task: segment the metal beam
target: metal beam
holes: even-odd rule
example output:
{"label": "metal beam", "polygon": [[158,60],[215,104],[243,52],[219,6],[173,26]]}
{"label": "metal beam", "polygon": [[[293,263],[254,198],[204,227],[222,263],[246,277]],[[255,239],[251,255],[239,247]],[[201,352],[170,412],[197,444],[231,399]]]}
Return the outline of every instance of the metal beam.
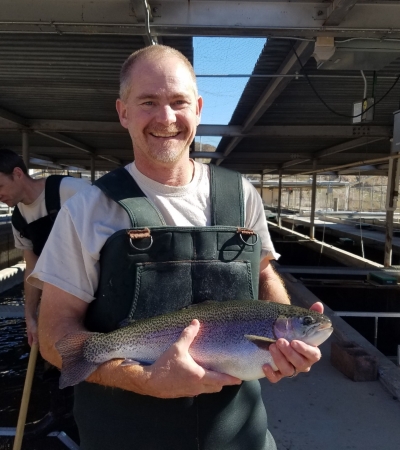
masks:
{"label": "metal beam", "polygon": [[326,171],[337,171],[341,169],[360,166],[388,161],[391,158],[397,159],[400,158],[400,153],[395,155],[387,156],[383,157],[364,160],[359,160],[351,163],[339,165],[334,166],[316,170],[308,170],[297,173],[297,175],[306,175],[316,173],[320,173]]}
{"label": "metal beam", "polygon": [[5,119],[5,120],[10,122],[15,125],[17,125],[16,129],[21,129],[21,127],[24,128],[28,126],[28,120],[24,118],[2,108],[0,108],[0,118]]}
{"label": "metal beam", "polygon": [[29,136],[27,131],[23,129],[22,134],[22,156],[23,162],[24,162],[27,169],[29,170],[30,166],[29,165],[30,159],[29,150],[30,152],[29,145]]}
{"label": "metal beam", "polygon": [[342,152],[365,145],[375,142],[389,139],[386,137],[377,137],[373,138],[367,137],[362,137],[360,138],[354,139],[344,143],[322,150],[316,152],[308,158],[301,158],[289,161],[282,164],[282,168],[286,168],[302,164],[312,159],[322,159],[329,156]]}
{"label": "metal beam", "polygon": [[[368,2],[358,3],[346,15],[342,13],[349,6],[345,0],[343,8],[336,7],[332,13],[344,18],[338,27],[325,24],[330,17],[331,5],[321,0],[308,2],[297,1],[293,2],[248,0],[244,1],[229,1],[217,0],[209,1],[157,0],[151,1],[153,20],[151,28],[153,35],[200,36],[293,36],[308,37],[323,36],[396,38],[400,37],[400,29],[398,21],[400,14],[399,2],[376,3]],[[41,0],[40,3],[23,0],[2,0],[2,7],[0,11],[0,32],[9,33],[97,34],[146,35],[145,25],[135,17],[127,1],[103,0],[97,3],[90,0],[77,0],[73,2],[55,2],[51,0]]]}
{"label": "metal beam", "polygon": [[[312,179],[312,183],[311,202],[310,223],[310,228],[309,233],[310,239],[314,240],[315,236],[315,212],[316,206],[317,184],[317,174],[313,172]],[[317,165],[317,161],[313,159],[313,169],[316,170]]]}
{"label": "metal beam", "polygon": [[[271,106],[276,99],[292,80],[291,78],[276,78],[270,82],[258,101],[253,108],[243,125],[243,131],[245,132],[249,130]],[[283,74],[290,74],[300,69],[300,65],[296,56],[292,50],[290,50],[287,56],[276,73]],[[313,46],[310,42],[302,41],[294,45],[296,53],[304,65],[307,62],[313,51]]]}
{"label": "metal beam", "polygon": [[[254,106],[243,124],[243,131],[245,132],[249,131],[260,118],[271,106],[275,100],[279,96],[292,80],[291,78],[275,78],[269,82],[266,88],[258,101]],[[278,74],[290,74],[300,69],[300,65],[298,57],[304,65],[313,52],[313,46],[310,42],[302,41],[295,44],[294,48],[297,54],[291,49],[277,71]],[[232,141],[224,151],[224,158],[226,158],[240,142],[240,138],[235,138]],[[219,165],[223,159],[219,159],[216,164]]]}
{"label": "metal beam", "polygon": [[[254,126],[247,132],[244,131],[242,126],[229,125],[214,125],[204,124],[198,126],[196,136],[248,137],[299,137],[322,138],[355,138],[365,136],[375,137],[373,136],[391,138],[393,135],[393,127],[389,126],[384,126],[362,125],[358,126],[350,125],[286,125]],[[84,121],[56,120],[30,120],[8,113],[10,120],[13,115],[15,120],[10,123],[4,123],[0,121],[0,131],[17,131],[21,129],[18,123],[23,121],[31,130],[35,131],[69,133],[82,133],[127,134],[127,130],[118,122]],[[0,119],[2,114],[0,108]]]}
{"label": "metal beam", "polygon": [[289,161],[286,162],[282,164],[282,169],[286,169],[286,168],[301,164],[305,162],[308,162],[311,158],[312,160],[312,155],[308,156],[310,157],[305,158],[301,158]]}
{"label": "metal beam", "polygon": [[354,6],[358,0],[332,0],[332,4],[328,7],[327,16],[328,16],[325,22],[324,21],[324,26],[338,26],[344,19],[349,12]]}
{"label": "metal beam", "polygon": [[355,171],[361,172],[365,172],[378,171],[379,170],[377,166],[371,165],[364,165],[362,166],[355,166],[351,168],[344,169],[337,172],[340,175],[351,174],[355,173]]}
{"label": "metal beam", "polygon": [[96,153],[94,149],[76,140],[63,135],[58,133],[54,133],[50,134],[45,132],[39,131],[36,130],[35,132],[40,135],[44,136],[48,138],[75,148],[85,153],[92,154]]}
{"label": "metal beam", "polygon": [[[114,164],[116,164],[118,166],[122,165],[122,164],[121,160],[118,159],[109,155],[99,154],[96,155],[96,156],[101,159],[111,162]],[[133,160],[133,156],[132,154],[132,158]]]}
{"label": "metal beam", "polygon": [[222,157],[223,155],[222,153],[212,152],[207,152],[201,151],[203,152],[197,151],[195,151],[190,153],[190,157],[195,158],[206,158],[217,159]]}
{"label": "metal beam", "polygon": [[321,159],[328,156],[355,148],[375,142],[388,139],[384,137],[369,138],[371,137],[360,137],[362,138],[355,139],[320,151],[315,152],[314,157],[318,159]]}

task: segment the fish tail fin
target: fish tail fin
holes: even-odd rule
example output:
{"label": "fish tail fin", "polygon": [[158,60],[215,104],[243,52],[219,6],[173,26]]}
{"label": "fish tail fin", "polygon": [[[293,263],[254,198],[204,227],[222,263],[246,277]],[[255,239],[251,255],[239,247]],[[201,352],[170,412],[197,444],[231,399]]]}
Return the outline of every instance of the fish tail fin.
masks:
{"label": "fish tail fin", "polygon": [[92,363],[86,360],[85,359],[83,354],[84,344],[88,338],[92,336],[94,333],[83,331],[81,332],[69,334],[57,342],[55,346],[62,359],[62,363],[61,374],[59,384],[60,389],[78,384],[83,381],[96,370],[99,364]]}

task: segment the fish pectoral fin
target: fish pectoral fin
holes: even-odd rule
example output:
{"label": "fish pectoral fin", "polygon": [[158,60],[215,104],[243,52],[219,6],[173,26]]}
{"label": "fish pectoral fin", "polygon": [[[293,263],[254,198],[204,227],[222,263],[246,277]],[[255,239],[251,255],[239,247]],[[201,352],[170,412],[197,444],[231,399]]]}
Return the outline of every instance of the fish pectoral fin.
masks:
{"label": "fish pectoral fin", "polygon": [[144,361],[140,361],[132,359],[126,358],[121,364],[121,366],[136,365],[140,365],[145,366],[153,364],[151,363],[153,362]]}
{"label": "fish pectoral fin", "polygon": [[260,336],[252,335],[244,335],[244,337],[261,349],[264,350],[269,350],[269,347],[271,344],[276,342],[276,340]]}

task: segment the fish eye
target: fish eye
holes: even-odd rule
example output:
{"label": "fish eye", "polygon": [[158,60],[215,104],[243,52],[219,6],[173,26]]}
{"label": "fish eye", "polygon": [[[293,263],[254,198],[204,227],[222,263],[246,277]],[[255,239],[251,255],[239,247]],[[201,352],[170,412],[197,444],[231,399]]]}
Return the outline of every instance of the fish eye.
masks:
{"label": "fish eye", "polygon": [[303,325],[308,326],[314,323],[314,321],[312,317],[310,316],[305,316],[303,319]]}

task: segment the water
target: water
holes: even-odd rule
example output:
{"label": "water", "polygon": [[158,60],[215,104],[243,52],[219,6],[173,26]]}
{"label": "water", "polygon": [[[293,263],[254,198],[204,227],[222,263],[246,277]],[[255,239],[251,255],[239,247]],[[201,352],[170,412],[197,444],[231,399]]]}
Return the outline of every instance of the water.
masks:
{"label": "water", "polygon": [[[0,319],[0,427],[16,427],[27,368],[30,348],[27,342],[25,319]],[[27,415],[27,422],[32,422],[40,419],[50,410],[51,398],[49,383],[46,379],[44,359],[38,356]],[[68,448],[55,437],[46,437],[34,440],[23,439],[22,450],[64,450]],[[0,294],[0,304],[13,305],[23,305],[23,286],[21,285]],[[79,439],[73,418],[63,421],[59,429],[53,431],[63,431],[77,443]],[[13,438],[0,436],[0,450],[12,450]]]}

